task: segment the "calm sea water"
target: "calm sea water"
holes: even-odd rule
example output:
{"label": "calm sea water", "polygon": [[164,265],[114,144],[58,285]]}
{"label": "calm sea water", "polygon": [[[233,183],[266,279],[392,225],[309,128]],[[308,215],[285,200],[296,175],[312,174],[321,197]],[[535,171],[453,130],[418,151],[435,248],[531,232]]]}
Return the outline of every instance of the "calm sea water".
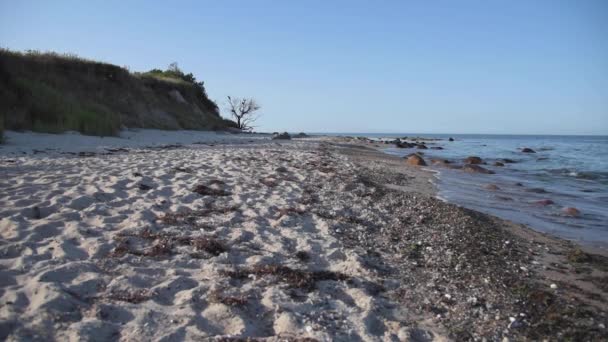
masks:
{"label": "calm sea water", "polygon": [[[398,149],[388,146],[385,152],[402,156],[415,152],[424,152],[425,159],[442,158],[457,162],[469,156],[479,156],[489,164],[482,166],[497,172],[492,175],[472,174],[457,170],[435,167],[439,197],[451,202],[517,222],[527,224],[535,229],[569,239],[604,248],[608,247],[608,136],[556,136],[502,135],[452,135],[454,142],[447,141],[450,135],[382,134],[360,134],[371,138],[386,137],[418,136],[445,139],[440,141],[427,143],[427,146],[442,146],[443,150]],[[575,207],[581,211],[580,217],[570,217],[563,214],[563,207]],[[505,157],[517,162],[503,167],[492,167],[493,162]],[[544,206],[534,203],[547,198],[556,204]],[[524,147],[533,148],[537,153],[526,154],[520,151]],[[484,187],[489,184],[496,184],[500,189],[492,191]]]}

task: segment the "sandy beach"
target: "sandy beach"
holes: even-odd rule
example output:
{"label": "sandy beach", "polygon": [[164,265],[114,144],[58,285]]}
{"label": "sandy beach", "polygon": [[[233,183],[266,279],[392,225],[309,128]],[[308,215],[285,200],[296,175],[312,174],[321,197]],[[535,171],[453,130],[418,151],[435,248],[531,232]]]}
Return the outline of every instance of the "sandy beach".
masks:
{"label": "sandy beach", "polygon": [[268,136],[195,133],[166,133],[168,138],[154,141],[143,131],[121,139],[84,138],[78,135],[21,136],[8,132],[15,143],[0,148],[0,339],[9,341],[50,340],[89,341],[170,341],[193,340],[228,341],[433,341],[456,340],[601,340],[607,338],[608,263],[605,255],[497,218],[468,210],[436,199],[430,172],[378,151],[374,143],[345,138],[321,137],[272,141]]}

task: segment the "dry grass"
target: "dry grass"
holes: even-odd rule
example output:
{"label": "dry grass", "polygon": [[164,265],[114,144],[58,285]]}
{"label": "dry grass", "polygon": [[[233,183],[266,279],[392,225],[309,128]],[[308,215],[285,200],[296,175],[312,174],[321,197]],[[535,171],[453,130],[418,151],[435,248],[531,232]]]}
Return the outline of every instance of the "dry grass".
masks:
{"label": "dry grass", "polygon": [[[221,118],[216,104],[208,98],[201,83],[184,81],[177,82],[144,74],[135,74],[124,68],[111,64],[80,58],[76,56],[30,51],[24,53],[0,49],[0,115],[6,129],[27,130],[56,133],[73,130],[92,135],[116,135],[121,126],[166,129],[218,129],[230,126],[230,123]],[[171,91],[178,91],[187,103],[182,103],[167,95]],[[200,112],[193,110],[193,106],[199,107]]]}

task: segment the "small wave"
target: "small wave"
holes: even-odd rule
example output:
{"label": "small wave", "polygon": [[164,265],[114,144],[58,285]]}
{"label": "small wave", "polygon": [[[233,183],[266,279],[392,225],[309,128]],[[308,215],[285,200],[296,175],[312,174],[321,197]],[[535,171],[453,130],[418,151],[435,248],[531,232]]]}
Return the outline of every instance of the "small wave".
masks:
{"label": "small wave", "polygon": [[581,171],[573,169],[551,169],[546,171],[552,175],[572,177],[578,179],[593,180],[608,180],[608,172],[596,171]]}

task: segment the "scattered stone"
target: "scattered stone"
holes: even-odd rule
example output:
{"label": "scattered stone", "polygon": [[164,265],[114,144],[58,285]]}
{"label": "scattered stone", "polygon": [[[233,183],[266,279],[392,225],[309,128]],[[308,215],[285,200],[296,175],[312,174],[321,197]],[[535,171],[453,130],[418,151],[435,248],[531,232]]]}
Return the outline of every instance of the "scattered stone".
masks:
{"label": "scattered stone", "polygon": [[576,217],[580,216],[581,213],[580,212],[577,208],[571,207],[566,207],[562,209],[562,211],[563,213],[568,216]]}
{"label": "scattered stone", "polygon": [[497,167],[504,167],[505,164],[501,162],[497,161],[493,164],[493,165]]}
{"label": "scattered stone", "polygon": [[523,148],[521,151],[521,152],[526,153],[536,153],[533,149],[529,148],[525,147],[527,148]]}
{"label": "scattered stone", "polygon": [[434,146],[432,147],[431,148],[431,149],[436,150],[443,150],[444,148],[440,146]]}
{"label": "scattered stone", "polygon": [[476,156],[470,156],[464,160],[464,163],[467,164],[482,164],[483,162],[481,158]]}
{"label": "scattered stone", "polygon": [[493,184],[487,184],[486,186],[485,184],[485,189],[493,191],[500,190],[500,189],[497,185]]}
{"label": "scattered stone", "polygon": [[490,174],[494,174],[495,172],[484,168],[480,166],[471,164],[465,164],[461,169],[467,172],[475,173]]}
{"label": "scattered stone", "polygon": [[395,144],[397,148],[412,148],[418,145],[415,144],[406,142],[403,142],[399,140],[397,140],[397,142]]}
{"label": "scattered stone", "polygon": [[421,166],[425,166],[427,165],[423,158],[416,154],[412,154],[407,157],[406,162],[408,165]]}
{"label": "scattered stone", "polygon": [[291,140],[291,136],[286,132],[284,132],[282,133],[273,135],[272,140]]}
{"label": "scattered stone", "polygon": [[534,204],[542,206],[545,206],[554,204],[554,201],[553,201],[549,199],[545,199],[541,200],[534,202]]}

